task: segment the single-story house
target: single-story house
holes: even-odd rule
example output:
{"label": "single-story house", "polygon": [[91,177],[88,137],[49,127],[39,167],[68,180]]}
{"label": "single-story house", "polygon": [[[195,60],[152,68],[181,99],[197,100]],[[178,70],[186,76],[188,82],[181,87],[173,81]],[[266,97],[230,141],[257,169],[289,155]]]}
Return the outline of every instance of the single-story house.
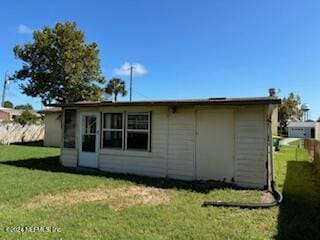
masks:
{"label": "single-story house", "polygon": [[[0,107],[0,121],[12,121],[17,117],[21,115],[25,110],[21,109],[8,108]],[[38,117],[42,116],[41,115],[35,111],[33,110],[28,110],[32,113]]]}
{"label": "single-story house", "polygon": [[318,122],[289,122],[287,128],[288,126],[288,137],[299,138],[313,138],[319,140],[320,140],[320,123]]}
{"label": "single-story house", "polygon": [[61,133],[62,129],[61,114],[62,111],[60,107],[52,107],[54,108],[49,108],[38,111],[38,113],[43,114],[44,116],[45,131],[44,138],[44,146],[55,147],[60,147],[61,145]]}
{"label": "single-story house", "polygon": [[245,98],[216,98],[188,100],[180,100],[116,102],[107,101],[99,102],[81,102],[62,104],[52,104],[51,106],[61,107],[63,124],[60,162],[65,166],[72,167],[86,167],[99,169],[103,171],[134,174],[188,180],[217,180],[245,187],[258,188],[268,188],[273,175],[272,148],[272,115],[281,101],[273,97]]}

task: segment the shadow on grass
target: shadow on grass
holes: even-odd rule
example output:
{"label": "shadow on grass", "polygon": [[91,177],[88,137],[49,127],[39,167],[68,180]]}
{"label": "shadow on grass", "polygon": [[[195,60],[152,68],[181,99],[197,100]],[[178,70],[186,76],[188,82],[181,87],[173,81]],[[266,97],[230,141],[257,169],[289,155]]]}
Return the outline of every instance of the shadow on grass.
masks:
{"label": "shadow on grass", "polygon": [[286,177],[283,189],[284,201],[280,206],[280,210],[278,218],[278,234],[275,239],[320,239],[320,174],[315,172],[311,162],[301,161],[288,161]]}
{"label": "shadow on grass", "polygon": [[0,162],[0,164],[8,165],[18,167],[36,170],[48,171],[53,172],[60,172],[67,173],[84,175],[97,176],[116,179],[121,180],[125,180],[133,182],[142,185],[155,187],[159,188],[168,189],[172,188],[179,189],[194,191],[202,193],[207,193],[214,189],[231,188],[238,189],[242,189],[232,184],[228,184],[223,182],[213,181],[190,181],[176,180],[164,178],[160,178],[143,176],[139,176],[131,174],[112,173],[108,172],[101,171],[93,169],[83,168],[71,168],[62,166],[59,161],[59,157],[49,157],[45,158],[36,158],[20,160],[6,161]]}

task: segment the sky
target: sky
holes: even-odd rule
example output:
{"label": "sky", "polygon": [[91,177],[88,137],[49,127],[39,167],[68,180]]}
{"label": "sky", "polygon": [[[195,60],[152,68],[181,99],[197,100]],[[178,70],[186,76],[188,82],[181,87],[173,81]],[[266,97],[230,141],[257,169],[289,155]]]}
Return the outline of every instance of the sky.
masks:
{"label": "sky", "polygon": [[[100,50],[101,66],[103,73],[108,80],[118,75],[129,83],[129,76],[125,70],[129,63],[134,63],[137,67],[133,82],[133,100],[222,97],[251,97],[268,95],[268,88],[273,87],[279,89],[279,97],[287,96],[291,92],[300,94],[302,101],[311,105],[311,118],[315,119],[320,116],[320,1],[271,0],[267,1],[243,0],[133,0],[83,1],[69,0],[41,1],[31,0],[27,1],[7,0],[0,3],[1,12],[0,19],[0,84],[2,88],[4,72],[12,74],[21,67],[22,62],[14,57],[12,48],[17,44],[32,42],[32,32],[47,26],[53,26],[58,22],[75,21],[80,29],[85,32],[87,43],[96,42]],[[28,97],[20,93],[19,83],[10,83],[5,98],[16,104],[30,103],[37,109],[41,108],[40,99]],[[127,100],[129,96],[118,99]]]}

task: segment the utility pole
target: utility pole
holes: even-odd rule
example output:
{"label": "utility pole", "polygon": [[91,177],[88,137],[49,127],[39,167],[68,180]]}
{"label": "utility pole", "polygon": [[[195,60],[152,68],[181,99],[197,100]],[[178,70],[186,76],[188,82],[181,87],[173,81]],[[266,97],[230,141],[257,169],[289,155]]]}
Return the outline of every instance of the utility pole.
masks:
{"label": "utility pole", "polygon": [[5,73],[4,82],[2,94],[2,97],[1,106],[4,107],[5,97],[6,88],[8,81],[7,77],[8,79],[7,73],[8,72]]}
{"label": "utility pole", "polygon": [[131,63],[130,69],[129,67],[130,73],[130,103],[132,100],[132,87],[133,73],[133,69],[135,68]]}

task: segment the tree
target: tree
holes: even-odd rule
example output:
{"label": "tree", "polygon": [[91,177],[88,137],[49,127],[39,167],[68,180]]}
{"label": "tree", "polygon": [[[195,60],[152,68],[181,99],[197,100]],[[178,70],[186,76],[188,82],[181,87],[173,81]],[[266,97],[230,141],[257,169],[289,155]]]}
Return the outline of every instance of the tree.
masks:
{"label": "tree", "polygon": [[9,101],[4,101],[4,106],[2,107],[9,108],[13,108],[13,103]]}
{"label": "tree", "polygon": [[317,120],[317,122],[320,122],[320,116]]}
{"label": "tree", "polygon": [[36,124],[39,120],[40,118],[38,117],[34,114],[28,110],[24,110],[26,111],[23,111],[21,115],[16,117],[14,120],[16,122],[22,125],[31,124]]}
{"label": "tree", "polygon": [[126,96],[127,94],[126,86],[124,81],[118,78],[114,78],[110,80],[105,89],[105,92],[109,94],[113,94],[114,96],[114,100],[116,103],[118,94],[121,94],[122,96]]}
{"label": "tree", "polygon": [[284,129],[286,128],[289,120],[298,120],[300,119],[302,115],[302,111],[300,108],[301,100],[299,96],[294,94],[295,93],[290,93],[288,97],[287,98],[283,98],[282,103],[279,108],[279,113],[278,115],[280,126],[283,130]]}
{"label": "tree", "polygon": [[101,72],[100,66],[99,51],[95,42],[89,44],[85,44],[85,36],[83,32],[79,30],[74,22],[67,22],[63,24],[58,22],[54,28],[46,27],[42,30],[33,32],[33,42],[21,46],[17,45],[13,48],[15,56],[23,61],[23,65],[21,69],[16,71],[12,78],[16,80],[27,80],[25,84],[20,84],[23,93],[29,96],[41,98],[44,104],[55,102],[64,103],[87,100],[100,100],[102,91],[98,84],[104,84],[105,80]]}
{"label": "tree", "polygon": [[29,104],[23,104],[15,106],[15,109],[29,110],[33,110],[33,109],[32,105],[28,103]]}

